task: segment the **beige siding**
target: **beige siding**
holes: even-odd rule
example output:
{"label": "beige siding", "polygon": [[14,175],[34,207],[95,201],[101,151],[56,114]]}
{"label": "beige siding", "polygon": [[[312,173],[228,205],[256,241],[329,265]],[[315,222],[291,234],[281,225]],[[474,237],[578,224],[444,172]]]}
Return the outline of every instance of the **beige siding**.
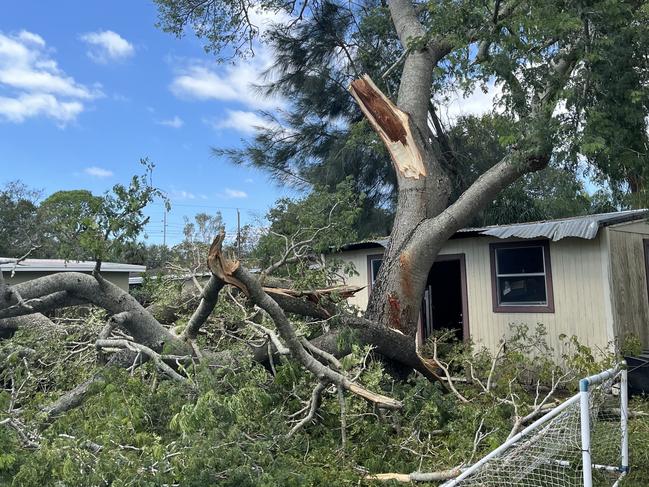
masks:
{"label": "beige siding", "polygon": [[649,225],[645,222],[636,222],[614,226],[607,229],[610,246],[610,269],[612,289],[613,315],[617,334],[623,339],[625,335],[634,334],[641,339],[645,347],[649,347],[649,295],[647,289],[647,282],[643,241],[649,238]]}
{"label": "beige siding", "polygon": [[340,258],[353,264],[358,275],[350,276],[346,277],[346,284],[366,287],[347,300],[350,304],[356,306],[361,310],[365,310],[367,306],[369,295],[368,260],[368,256],[383,253],[383,248],[377,248],[373,249],[368,249],[348,251],[335,255],[335,258]]}
{"label": "beige siding", "polygon": [[[22,271],[15,273],[14,277],[10,277],[9,272],[4,273],[5,278],[9,284],[15,284],[52,274],[48,272],[38,272]],[[102,276],[109,281],[126,291],[130,290],[128,282],[129,274],[126,272],[102,272]]]}
{"label": "beige siding", "polygon": [[[558,335],[577,336],[583,344],[604,350],[613,339],[610,322],[610,310],[607,306],[605,265],[600,240],[566,239],[556,242],[550,242],[550,256],[552,269],[555,313],[493,313],[489,243],[508,241],[489,237],[479,237],[449,240],[440,254],[464,253],[466,258],[468,304],[470,331],[473,341],[494,350],[498,347],[500,339],[509,335],[512,329],[511,324],[525,323],[532,329],[539,323],[545,324],[548,334],[548,339],[558,355],[562,352]],[[345,252],[345,257],[354,262],[360,275],[348,280],[349,284],[367,285],[367,255],[379,253],[376,249]],[[363,309],[367,303],[367,293],[362,293],[351,302]]]}

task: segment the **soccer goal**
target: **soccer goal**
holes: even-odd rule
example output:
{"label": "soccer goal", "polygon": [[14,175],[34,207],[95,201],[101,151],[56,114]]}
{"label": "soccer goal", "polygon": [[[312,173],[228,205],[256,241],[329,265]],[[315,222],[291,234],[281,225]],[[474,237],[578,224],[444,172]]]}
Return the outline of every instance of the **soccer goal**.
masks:
{"label": "soccer goal", "polygon": [[589,487],[598,486],[617,487],[629,469],[628,434],[627,424],[628,414],[628,400],[626,364],[622,362],[614,368],[580,380],[580,392],[546,414],[476,463],[462,472],[460,476],[443,484],[443,487],[486,486],[561,487],[580,486]]}

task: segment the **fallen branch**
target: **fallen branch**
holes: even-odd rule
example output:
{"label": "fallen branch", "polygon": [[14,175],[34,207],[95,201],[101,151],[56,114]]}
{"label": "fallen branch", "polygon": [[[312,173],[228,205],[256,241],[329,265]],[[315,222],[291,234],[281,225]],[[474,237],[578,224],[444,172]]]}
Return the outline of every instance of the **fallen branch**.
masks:
{"label": "fallen branch", "polygon": [[20,438],[25,448],[34,449],[38,448],[40,446],[37,440],[40,440],[40,436],[37,434],[28,430],[26,426],[18,420],[10,417],[11,418],[6,418],[0,421],[0,426],[5,425],[14,429]]}
{"label": "fallen branch", "polygon": [[314,388],[312,392],[308,414],[294,426],[287,435],[287,437],[291,437],[293,435],[301,428],[314,418],[316,412],[319,406],[321,399],[321,395],[325,388],[327,384],[320,381]]}
{"label": "fallen branch", "polygon": [[222,238],[217,237],[211,246],[208,259],[208,266],[217,277],[240,288],[255,304],[268,313],[274,322],[279,333],[293,357],[322,382],[330,382],[364,398],[380,407],[391,409],[398,409],[402,407],[401,402],[381,394],[371,392],[350,381],[343,375],[326,366],[315,358],[305,349],[293,327],[280,306],[264,290],[257,279],[250,273],[240,266],[238,261],[228,260],[222,255],[221,248]]}
{"label": "fallen branch", "polygon": [[148,347],[127,340],[119,339],[100,339],[95,342],[96,348],[108,348],[127,349],[137,353],[143,354],[150,358],[161,371],[171,378],[178,381],[184,382],[188,380],[187,378],[179,374],[163,361],[160,355]]}
{"label": "fallen branch", "polygon": [[448,364],[441,361],[438,356],[437,344],[438,340],[434,338],[432,342],[433,346],[433,360],[437,365],[443,372],[449,387],[455,395],[461,402],[466,403],[470,402],[467,398],[462,395],[457,389],[454,384],[448,369]]}
{"label": "fallen branch", "polygon": [[192,340],[196,338],[200,329],[212,312],[218,300],[219,294],[225,283],[220,279],[212,275],[205,286],[202,290],[200,303],[192,315],[187,325],[181,335],[181,339]]}
{"label": "fallen branch", "polygon": [[376,474],[365,477],[368,480],[384,481],[411,482],[430,482],[447,480],[452,479],[460,475],[461,471],[460,467],[456,467],[448,470],[433,472],[413,472],[409,474],[391,473]]}

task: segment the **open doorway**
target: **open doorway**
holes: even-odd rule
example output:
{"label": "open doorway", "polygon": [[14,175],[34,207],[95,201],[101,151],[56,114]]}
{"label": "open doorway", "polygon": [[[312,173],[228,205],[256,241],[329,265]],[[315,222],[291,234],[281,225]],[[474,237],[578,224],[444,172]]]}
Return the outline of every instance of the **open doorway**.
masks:
{"label": "open doorway", "polygon": [[464,341],[469,339],[469,331],[465,258],[464,254],[439,255],[429,274],[421,313],[422,336],[424,340],[431,335],[433,331],[444,329],[454,330],[457,339]]}

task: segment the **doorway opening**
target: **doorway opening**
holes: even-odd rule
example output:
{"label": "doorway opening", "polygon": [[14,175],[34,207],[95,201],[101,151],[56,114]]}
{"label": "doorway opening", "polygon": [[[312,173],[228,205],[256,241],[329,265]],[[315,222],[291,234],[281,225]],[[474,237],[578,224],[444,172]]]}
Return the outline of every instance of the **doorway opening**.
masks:
{"label": "doorway opening", "polygon": [[421,321],[422,330],[420,334],[425,341],[434,331],[444,330],[452,330],[458,340],[465,341],[469,339],[469,330],[465,258],[464,254],[439,255],[430,271],[427,282],[422,306]]}

